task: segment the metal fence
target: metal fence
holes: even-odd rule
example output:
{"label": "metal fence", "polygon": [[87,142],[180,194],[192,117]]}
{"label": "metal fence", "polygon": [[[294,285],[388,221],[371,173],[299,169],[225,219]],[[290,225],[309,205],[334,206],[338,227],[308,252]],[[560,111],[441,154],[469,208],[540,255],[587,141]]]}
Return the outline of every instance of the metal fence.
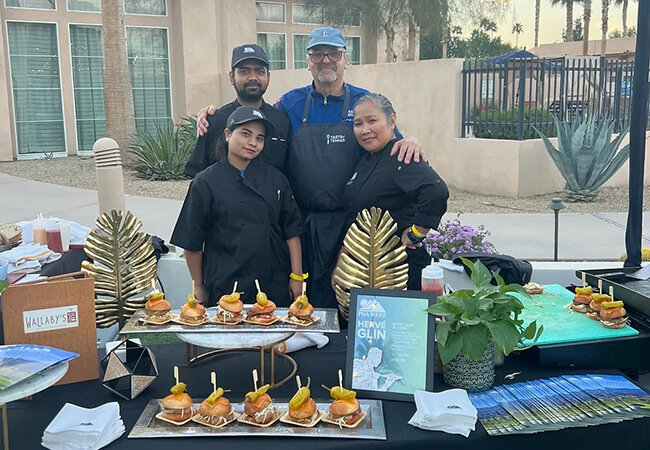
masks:
{"label": "metal fence", "polygon": [[608,60],[597,57],[563,57],[559,58],[512,58],[497,64],[489,60],[481,61],[473,60],[465,61],[462,74],[462,137],[476,137],[519,140],[539,138],[533,126],[550,136],[556,136],[553,114],[561,120],[571,120],[577,116],[591,115],[597,119],[610,118],[615,122],[615,133],[629,126],[634,60]]}

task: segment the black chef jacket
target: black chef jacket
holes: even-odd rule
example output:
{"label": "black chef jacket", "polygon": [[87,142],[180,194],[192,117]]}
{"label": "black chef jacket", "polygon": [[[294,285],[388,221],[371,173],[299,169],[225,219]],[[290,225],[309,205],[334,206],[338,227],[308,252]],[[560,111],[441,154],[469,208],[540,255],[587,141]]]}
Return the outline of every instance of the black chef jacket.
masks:
{"label": "black chef jacket", "polygon": [[[374,153],[367,153],[358,164],[352,177],[344,189],[344,199],[347,207],[346,224],[346,231],[354,221],[358,212],[374,206],[389,211],[398,226],[396,234],[399,238],[405,229],[410,227],[414,224],[421,227],[437,229],[442,217],[446,211],[449,193],[446,185],[440,177],[428,164],[423,162],[417,163],[413,161],[407,165],[390,156],[390,152],[396,140],[392,140],[382,149]],[[423,246],[415,250],[407,249],[409,265],[425,266],[430,263],[430,258]]]}
{"label": "black chef jacket", "polygon": [[[207,133],[203,136],[198,138],[196,145],[185,167],[185,174],[192,177],[216,162],[216,146],[218,138],[222,135],[228,118],[233,111],[241,105],[236,100],[219,108],[214,115],[208,116],[209,127]],[[274,136],[267,137],[264,148],[259,157],[263,161],[274,166],[284,173],[285,158],[288,145],[288,138],[290,131],[290,122],[286,113],[277,109],[263,101],[260,110],[276,127],[276,132]]]}
{"label": "black chef jacket", "polygon": [[257,159],[250,162],[242,178],[240,171],[224,159],[198,174],[191,183],[170,242],[189,251],[203,251],[203,275],[208,294],[208,305],[215,305],[221,296],[232,291],[234,282],[238,280],[238,291],[244,291],[243,300],[250,303],[255,301],[256,291],[254,280],[258,279],[262,289],[279,306],[288,306],[290,302],[289,288],[290,258],[286,240],[303,233],[302,220],[287,179],[275,168]]}

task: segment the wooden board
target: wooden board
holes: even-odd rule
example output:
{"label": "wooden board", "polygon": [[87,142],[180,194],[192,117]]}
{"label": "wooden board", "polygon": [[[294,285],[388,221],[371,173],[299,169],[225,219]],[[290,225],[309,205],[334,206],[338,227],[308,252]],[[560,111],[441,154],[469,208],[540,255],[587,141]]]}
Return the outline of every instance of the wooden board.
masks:
{"label": "wooden board", "polygon": [[66,384],[99,378],[94,296],[94,279],[87,277],[77,279],[64,275],[47,280],[40,280],[31,284],[19,284],[8,287],[2,294],[2,312],[5,344],[36,344],[58,348],[80,354],[79,358],[70,361],[68,373],[56,384]]}
{"label": "wooden board", "polygon": [[532,294],[532,300],[514,293],[524,304],[526,308],[521,315],[526,325],[537,319],[537,325],[544,324],[544,331],[538,340],[537,345],[562,343],[614,338],[638,335],[638,331],[628,325],[620,329],[609,329],[601,326],[599,322],[591,319],[584,314],[565,308],[572,301],[574,294],[558,284],[544,285],[544,294]]}

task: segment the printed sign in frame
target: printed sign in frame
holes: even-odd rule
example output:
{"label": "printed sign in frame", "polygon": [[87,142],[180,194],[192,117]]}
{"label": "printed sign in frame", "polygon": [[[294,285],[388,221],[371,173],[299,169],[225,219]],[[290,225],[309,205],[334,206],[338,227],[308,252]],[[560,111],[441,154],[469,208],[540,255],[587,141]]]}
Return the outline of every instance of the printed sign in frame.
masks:
{"label": "printed sign in frame", "polygon": [[435,303],[435,294],[431,292],[366,289],[351,289],[350,301],[345,386],[358,392],[359,397],[414,402],[413,394],[417,390],[433,391],[434,375],[434,353],[435,317],[425,312],[426,308]]}

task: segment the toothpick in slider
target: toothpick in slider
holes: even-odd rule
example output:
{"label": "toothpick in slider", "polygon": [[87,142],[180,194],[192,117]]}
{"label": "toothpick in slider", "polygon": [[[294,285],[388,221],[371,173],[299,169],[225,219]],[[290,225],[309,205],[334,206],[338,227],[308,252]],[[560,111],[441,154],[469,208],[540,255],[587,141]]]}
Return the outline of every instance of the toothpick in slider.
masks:
{"label": "toothpick in slider", "polygon": [[342,374],[342,370],[340,369],[338,370],[339,384],[340,388],[343,389],[342,382],[343,377]]}
{"label": "toothpick in slider", "polygon": [[238,283],[239,282],[235,281],[232,293],[233,295],[236,292]]}
{"label": "toothpick in slider", "polygon": [[177,385],[179,382],[179,371],[177,366],[174,366],[174,377]]}
{"label": "toothpick in slider", "polygon": [[256,392],[258,389],[258,374],[257,369],[253,369],[253,372],[252,372],[254,384],[255,390]]}
{"label": "toothpick in slider", "polygon": [[255,279],[255,284],[259,295],[260,292],[261,294],[261,291],[259,283],[257,279]]}
{"label": "toothpick in slider", "polygon": [[215,372],[211,372],[211,382],[213,386],[213,392],[217,390],[216,378],[216,374]]}

